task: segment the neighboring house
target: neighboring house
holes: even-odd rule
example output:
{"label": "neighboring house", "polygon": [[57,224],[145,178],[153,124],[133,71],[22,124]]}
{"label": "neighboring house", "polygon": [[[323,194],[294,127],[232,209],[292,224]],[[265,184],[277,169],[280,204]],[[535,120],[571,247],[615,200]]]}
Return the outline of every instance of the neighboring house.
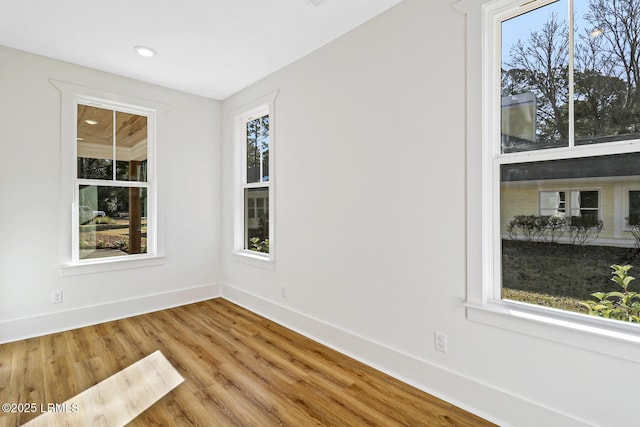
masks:
{"label": "neighboring house", "polygon": [[604,221],[603,227],[598,237],[592,244],[632,247],[635,241],[629,230],[629,219],[640,214],[640,154],[627,155],[622,156],[614,155],[547,162],[503,165],[501,172],[501,225],[503,236],[507,234],[506,226],[517,215],[550,215],[564,217],[568,222],[572,216]]}

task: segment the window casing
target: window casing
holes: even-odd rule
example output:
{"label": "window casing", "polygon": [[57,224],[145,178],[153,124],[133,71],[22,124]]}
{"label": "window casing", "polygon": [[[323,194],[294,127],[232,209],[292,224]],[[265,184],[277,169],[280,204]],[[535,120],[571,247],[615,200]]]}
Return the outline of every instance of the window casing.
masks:
{"label": "window casing", "polygon": [[[471,319],[559,341],[600,350],[584,336],[616,337],[626,342],[640,342],[640,335],[636,325],[554,309],[503,298],[502,281],[502,242],[505,235],[505,226],[515,212],[505,212],[505,205],[522,208],[520,214],[537,215],[551,214],[555,210],[567,217],[576,213],[604,220],[603,230],[619,227],[611,239],[624,235],[624,218],[631,214],[632,197],[640,198],[629,190],[631,183],[638,180],[638,174],[625,166],[640,152],[640,141],[633,126],[628,126],[625,131],[614,135],[610,131],[585,137],[591,124],[583,109],[585,99],[577,82],[582,72],[572,58],[579,51],[574,34],[567,30],[575,25],[570,9],[574,1],[555,2],[540,0],[526,3],[505,0],[490,2],[482,6],[482,50],[482,171],[482,226],[479,234],[483,257],[479,265],[482,279],[476,288],[470,275],[468,306]],[[539,131],[542,124],[540,114],[542,91],[529,90],[505,92],[505,82],[519,73],[504,67],[505,22],[511,21],[514,27],[532,28],[524,21],[529,13],[538,13],[550,3],[563,4],[567,28],[566,62],[558,62],[563,74],[563,100],[542,113],[556,118],[562,129],[547,126],[546,135]],[[582,167],[575,167],[580,163],[593,165],[598,172],[595,176]],[[472,2],[462,2],[460,9],[466,11],[476,9]],[[568,328],[580,334],[570,337],[555,327]],[[627,346],[619,352],[621,357],[634,357]],[[589,200],[578,208],[575,201],[584,196]],[[477,152],[472,146],[468,151],[472,155]],[[475,203],[473,195],[469,197],[470,205]],[[551,191],[556,199],[551,203]],[[526,176],[517,176],[522,171]]]}
{"label": "window casing", "polygon": [[66,276],[156,265],[163,263],[163,245],[158,236],[159,213],[157,208],[156,165],[155,154],[158,116],[166,110],[168,106],[148,100],[52,80],[51,84],[61,92],[61,178],[62,186],[59,218],[60,242],[60,274]]}

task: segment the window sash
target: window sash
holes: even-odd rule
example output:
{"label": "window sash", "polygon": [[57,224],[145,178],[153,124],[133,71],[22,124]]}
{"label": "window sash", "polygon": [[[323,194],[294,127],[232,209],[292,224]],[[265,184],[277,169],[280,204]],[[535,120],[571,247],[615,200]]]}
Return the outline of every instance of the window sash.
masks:
{"label": "window sash", "polygon": [[[72,248],[71,255],[73,264],[88,264],[105,261],[114,261],[151,256],[155,256],[157,247],[156,236],[156,208],[153,181],[155,170],[153,151],[155,138],[155,111],[93,98],[88,98],[76,95],[74,103],[74,123],[78,123],[78,109],[79,105],[111,110],[113,128],[112,132],[111,153],[112,169],[111,178],[82,178],[78,176],[79,142],[77,137],[78,125],[74,126],[75,143],[73,144],[74,166],[73,175],[73,205],[71,218],[72,224],[72,233],[71,240]],[[145,204],[147,212],[146,223],[146,245],[143,253],[128,254],[124,253],[120,256],[107,257],[103,259],[95,258],[81,258],[80,228],[81,224],[80,211],[80,190],[82,186],[125,188],[138,188],[147,190]],[[115,129],[119,113],[130,114],[144,117],[146,121],[146,128],[145,157],[143,180],[117,180],[115,163],[122,161],[118,153],[119,148]]]}

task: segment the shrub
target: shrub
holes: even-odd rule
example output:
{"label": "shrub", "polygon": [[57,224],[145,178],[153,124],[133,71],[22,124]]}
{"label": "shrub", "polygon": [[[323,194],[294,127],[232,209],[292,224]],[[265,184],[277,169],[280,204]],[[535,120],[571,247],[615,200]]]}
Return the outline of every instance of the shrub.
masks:
{"label": "shrub", "polygon": [[542,236],[543,240],[550,242],[556,242],[561,235],[563,227],[566,225],[565,217],[548,215],[546,216],[538,216],[538,222],[542,228]]}
{"label": "shrub", "polygon": [[528,242],[541,241],[556,242],[562,233],[562,230],[565,225],[565,221],[564,217],[547,215],[535,216],[537,215],[516,215],[508,224],[506,230],[512,240],[523,240]]}
{"label": "shrub", "polygon": [[637,251],[640,251],[640,215],[636,214],[633,214],[626,218],[628,222],[628,228],[629,232],[633,235],[635,242],[635,247]]}
{"label": "shrub", "polygon": [[588,217],[578,216],[572,216],[570,224],[568,227],[569,237],[572,244],[582,246],[596,239],[603,228],[603,221]]}
{"label": "shrub", "polygon": [[100,216],[94,218],[94,223],[98,225],[103,224],[101,225],[106,225],[111,224],[112,220],[111,217],[107,216],[102,217]]}
{"label": "shrub", "polygon": [[530,242],[537,240],[538,235],[541,233],[541,226],[538,220],[538,217],[534,215],[516,215],[509,223],[506,230],[512,240],[522,240]]}
{"label": "shrub", "polygon": [[262,240],[258,237],[253,237],[251,238],[250,239],[251,249],[256,251],[265,253],[269,253],[269,239]]}
{"label": "shrub", "polygon": [[628,274],[632,266],[630,265],[612,265],[613,272],[611,280],[616,283],[622,288],[623,292],[618,291],[606,292],[596,292],[591,294],[597,301],[586,301],[580,303],[589,309],[589,314],[601,317],[631,322],[640,322],[640,294],[629,290],[628,288],[631,281],[636,279]]}

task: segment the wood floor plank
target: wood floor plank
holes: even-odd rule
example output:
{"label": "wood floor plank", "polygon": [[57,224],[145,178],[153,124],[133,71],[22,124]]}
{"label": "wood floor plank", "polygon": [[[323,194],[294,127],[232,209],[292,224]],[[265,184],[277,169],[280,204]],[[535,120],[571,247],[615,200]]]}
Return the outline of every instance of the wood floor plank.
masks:
{"label": "wood floor plank", "polygon": [[[297,426],[488,426],[492,424],[313,341],[258,315],[222,299],[208,301],[28,340],[0,345],[0,402],[61,403],[83,390],[95,385],[148,354],[159,350],[186,381],[131,422],[129,426]],[[0,415],[0,426],[15,427],[40,414],[4,413]]]}

